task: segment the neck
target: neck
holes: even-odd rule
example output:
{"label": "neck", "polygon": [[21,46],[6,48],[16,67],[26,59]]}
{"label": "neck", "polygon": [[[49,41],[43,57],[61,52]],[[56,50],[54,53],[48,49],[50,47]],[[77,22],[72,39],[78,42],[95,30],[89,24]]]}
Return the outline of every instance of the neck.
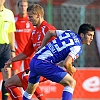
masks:
{"label": "neck", "polygon": [[45,19],[41,18],[37,26],[38,28],[44,20]]}
{"label": "neck", "polygon": [[3,11],[4,6],[2,5],[0,5],[0,12]]}
{"label": "neck", "polygon": [[27,16],[27,14],[19,14],[21,18],[22,17],[23,18]]}

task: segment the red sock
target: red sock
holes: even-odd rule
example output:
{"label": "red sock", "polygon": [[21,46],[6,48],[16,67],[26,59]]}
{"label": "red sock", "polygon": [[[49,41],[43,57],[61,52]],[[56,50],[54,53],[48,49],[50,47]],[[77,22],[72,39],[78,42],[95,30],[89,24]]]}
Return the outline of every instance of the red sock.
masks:
{"label": "red sock", "polygon": [[35,94],[36,97],[40,100],[46,100],[39,86],[38,86],[34,94]]}
{"label": "red sock", "polygon": [[6,88],[10,95],[12,99],[13,100],[22,100],[22,94],[18,88],[16,86],[12,85],[7,87]]}

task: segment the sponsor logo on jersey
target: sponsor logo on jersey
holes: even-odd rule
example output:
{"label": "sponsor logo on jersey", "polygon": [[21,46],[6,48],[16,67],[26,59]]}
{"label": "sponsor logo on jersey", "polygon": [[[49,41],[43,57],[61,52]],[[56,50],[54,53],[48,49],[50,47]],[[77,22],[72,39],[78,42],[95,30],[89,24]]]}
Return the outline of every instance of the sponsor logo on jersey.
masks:
{"label": "sponsor logo on jersey", "polygon": [[16,32],[24,32],[28,33],[32,30],[30,29],[17,29]]}

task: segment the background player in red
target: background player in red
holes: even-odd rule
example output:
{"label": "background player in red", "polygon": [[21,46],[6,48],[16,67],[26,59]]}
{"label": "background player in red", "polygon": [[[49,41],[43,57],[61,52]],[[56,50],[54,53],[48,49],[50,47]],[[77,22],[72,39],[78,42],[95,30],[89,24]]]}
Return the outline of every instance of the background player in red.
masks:
{"label": "background player in red", "polygon": [[[37,48],[40,47],[42,41],[47,31],[53,29],[51,30],[55,30],[55,27],[51,25],[44,20],[44,12],[43,8],[39,5],[37,4],[35,4],[28,7],[28,13],[30,20],[35,27],[36,25],[36,29],[34,29],[28,42],[28,43],[25,48],[23,52],[16,56],[20,59],[18,60],[21,60],[27,58],[28,55],[29,57],[32,53],[36,52]],[[12,76],[11,78],[6,81],[5,86],[10,93],[13,98],[13,100],[22,100],[22,95],[20,91],[19,91],[17,87],[23,87],[25,89],[27,88],[28,80],[28,73],[29,75],[28,71],[30,70],[26,70],[26,71],[21,72],[16,75]],[[45,97],[44,99],[42,94],[38,95],[40,96],[36,96],[41,100],[45,100]],[[38,87],[36,91],[35,90],[35,95],[37,95],[38,89]],[[46,79],[44,78],[40,81],[44,81]],[[15,95],[14,92],[14,91],[17,91]],[[54,39],[53,37],[51,40]],[[21,59],[20,57],[21,55]],[[30,52],[27,52],[28,51]]]}
{"label": "background player in red", "polygon": [[[19,0],[17,5],[19,13],[15,16],[16,31],[15,34],[15,43],[16,55],[17,55],[24,50],[25,47],[28,42],[29,39],[32,32],[34,28],[32,24],[29,20],[27,12],[28,5],[28,1],[26,0]],[[22,65],[22,61],[19,61],[12,64],[12,75],[13,75],[17,74],[20,70],[20,67],[18,67]],[[23,60],[24,64],[24,69],[26,70],[29,65],[29,63],[31,59],[31,57],[29,57]]]}

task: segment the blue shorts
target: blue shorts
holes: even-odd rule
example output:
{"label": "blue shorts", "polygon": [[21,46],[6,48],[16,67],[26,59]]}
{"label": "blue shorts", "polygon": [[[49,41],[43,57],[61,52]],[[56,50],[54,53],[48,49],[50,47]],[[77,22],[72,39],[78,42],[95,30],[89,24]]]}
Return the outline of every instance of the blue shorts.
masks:
{"label": "blue shorts", "polygon": [[55,64],[50,63],[46,61],[33,58],[30,64],[30,69],[29,82],[33,84],[37,83],[38,81],[39,83],[40,76],[42,76],[54,82],[55,82],[59,83],[66,75],[68,73],[61,68]]}

